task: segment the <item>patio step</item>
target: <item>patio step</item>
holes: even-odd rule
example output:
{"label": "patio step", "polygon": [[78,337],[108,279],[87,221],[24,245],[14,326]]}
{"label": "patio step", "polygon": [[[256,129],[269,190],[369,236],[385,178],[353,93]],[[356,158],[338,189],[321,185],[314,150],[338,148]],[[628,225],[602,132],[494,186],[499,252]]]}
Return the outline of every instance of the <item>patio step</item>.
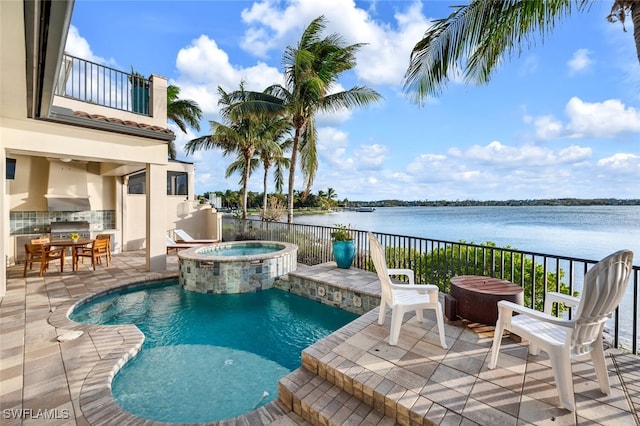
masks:
{"label": "patio step", "polygon": [[[355,412],[354,406],[363,411],[368,407],[373,409],[380,418],[380,423],[372,424],[428,425],[436,425],[428,413],[433,402],[389,380],[372,370],[367,370],[343,357],[331,352],[329,348],[339,342],[334,339],[325,339],[302,351],[302,367],[284,379],[290,379],[283,383],[282,395],[287,395],[287,388],[293,401],[297,399],[310,406],[309,410],[321,411],[326,409],[325,400],[329,395],[337,394],[341,401],[348,400],[351,408],[350,412]],[[321,422],[313,424],[334,424]],[[310,411],[313,417],[316,412]],[[299,411],[305,406],[301,404]],[[317,408],[318,403],[322,409]]]}
{"label": "patio step", "polygon": [[362,400],[304,368],[299,368],[279,381],[279,400],[307,422],[313,425],[343,425],[348,424],[390,426],[398,424],[394,419],[384,414]]}

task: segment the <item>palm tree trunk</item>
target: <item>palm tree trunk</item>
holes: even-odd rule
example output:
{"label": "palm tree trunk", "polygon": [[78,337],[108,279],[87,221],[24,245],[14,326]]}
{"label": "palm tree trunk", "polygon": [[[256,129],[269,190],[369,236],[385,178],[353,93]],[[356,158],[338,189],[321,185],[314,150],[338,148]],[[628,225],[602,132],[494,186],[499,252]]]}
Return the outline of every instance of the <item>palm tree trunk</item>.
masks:
{"label": "palm tree trunk", "polygon": [[287,202],[288,208],[288,216],[287,223],[293,223],[293,208],[294,196],[293,198],[294,187],[295,171],[297,163],[297,158],[298,148],[300,136],[300,127],[296,127],[294,136],[293,140],[291,157],[290,162],[289,179],[288,198]]}
{"label": "palm tree trunk", "polygon": [[631,15],[634,28],[634,37],[636,48],[638,60],[640,61],[640,2],[636,1],[630,6],[631,11]]}
{"label": "palm tree trunk", "polygon": [[268,171],[269,167],[265,164],[264,168],[263,187],[263,210],[262,219],[264,222],[267,212],[267,203],[268,205],[267,193]]}
{"label": "palm tree trunk", "polygon": [[246,167],[243,171],[242,184],[243,188],[242,189],[242,218],[244,222],[247,218],[247,209],[248,191],[248,187],[249,171]]}

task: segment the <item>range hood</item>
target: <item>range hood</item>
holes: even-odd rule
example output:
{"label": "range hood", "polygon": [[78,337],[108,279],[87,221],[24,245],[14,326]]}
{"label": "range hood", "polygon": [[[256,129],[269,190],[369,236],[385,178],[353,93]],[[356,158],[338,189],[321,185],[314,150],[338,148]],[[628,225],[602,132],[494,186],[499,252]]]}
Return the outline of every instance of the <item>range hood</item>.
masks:
{"label": "range hood", "polygon": [[46,196],[49,211],[82,211],[91,210],[88,191],[87,178],[87,162],[72,161],[64,162],[57,159],[49,159],[49,168],[47,190]]}

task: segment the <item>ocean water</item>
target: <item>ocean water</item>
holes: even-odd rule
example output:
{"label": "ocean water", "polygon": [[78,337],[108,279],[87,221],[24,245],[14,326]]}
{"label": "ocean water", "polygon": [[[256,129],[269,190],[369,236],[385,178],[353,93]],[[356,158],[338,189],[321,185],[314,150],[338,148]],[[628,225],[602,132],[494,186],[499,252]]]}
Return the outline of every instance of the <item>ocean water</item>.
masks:
{"label": "ocean water", "polygon": [[354,229],[420,237],[454,242],[463,241],[479,244],[491,241],[502,247],[507,246],[525,251],[580,258],[597,261],[617,250],[628,249],[634,251],[634,264],[640,265],[640,206],[530,206],[508,207],[504,206],[484,207],[398,207],[378,208],[373,212],[360,212],[348,211],[317,215],[295,216],[294,223],[328,226],[338,223],[350,225]]}

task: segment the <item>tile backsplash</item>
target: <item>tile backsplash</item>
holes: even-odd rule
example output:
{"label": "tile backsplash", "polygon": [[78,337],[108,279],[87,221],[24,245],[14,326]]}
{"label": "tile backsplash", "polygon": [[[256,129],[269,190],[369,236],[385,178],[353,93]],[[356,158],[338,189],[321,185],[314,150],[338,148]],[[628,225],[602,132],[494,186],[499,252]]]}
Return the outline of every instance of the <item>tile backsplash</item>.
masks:
{"label": "tile backsplash", "polygon": [[40,233],[50,233],[50,223],[61,221],[88,221],[91,227],[91,231],[101,231],[115,228],[115,210],[93,210],[91,211],[14,211],[10,212],[10,234],[14,235]]}

